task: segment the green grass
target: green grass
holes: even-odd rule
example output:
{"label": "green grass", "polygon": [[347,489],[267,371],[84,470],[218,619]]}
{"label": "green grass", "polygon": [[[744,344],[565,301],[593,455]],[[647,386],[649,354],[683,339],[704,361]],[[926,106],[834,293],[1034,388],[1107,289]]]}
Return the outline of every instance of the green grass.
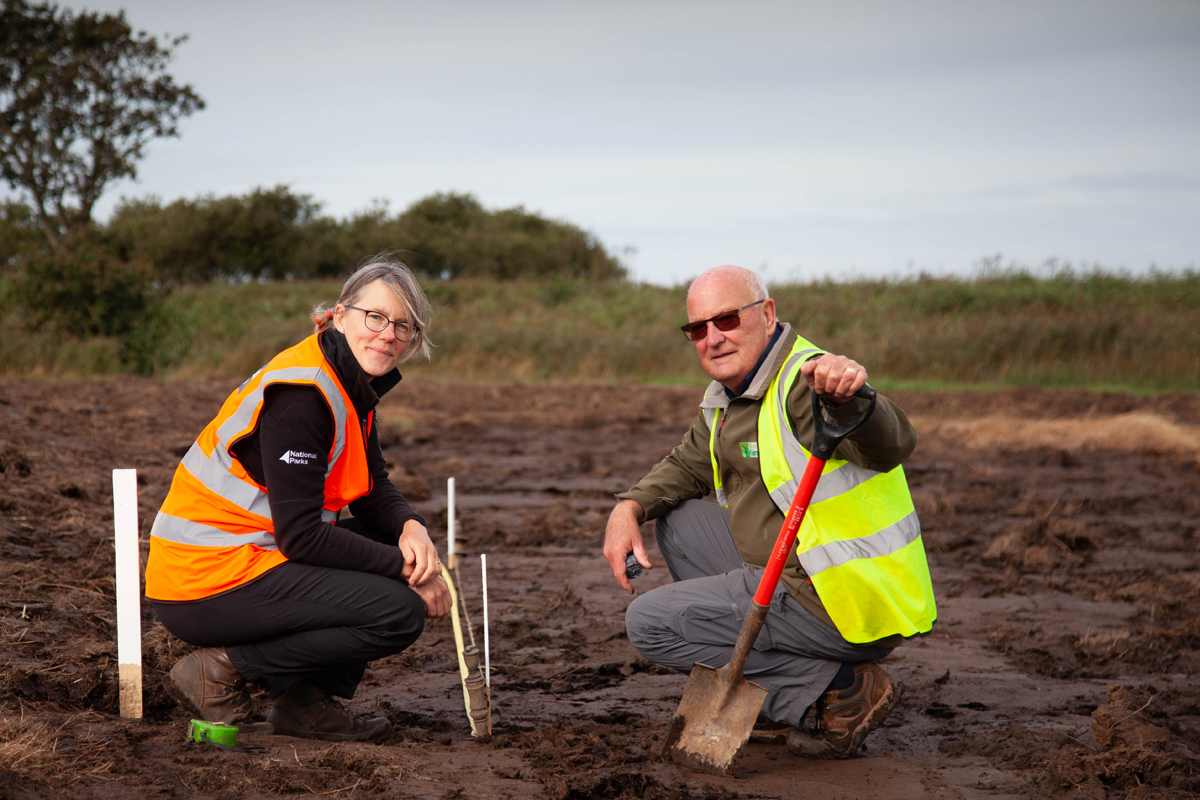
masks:
{"label": "green grass", "polygon": [[[1154,273],[1144,276],[1063,272],[1043,278],[1017,271],[964,279],[924,277],[901,281],[824,282],[771,287],[781,317],[822,348],[854,356],[870,370],[873,381],[886,388],[1070,386],[1119,391],[1159,392],[1200,390],[1200,272]],[[475,381],[622,380],[704,383],[693,348],[677,329],[685,320],[685,290],[624,283],[599,284],[555,279],[548,282],[464,280],[428,282],[427,291],[438,312],[430,332],[436,347],[433,363],[405,366],[406,376]],[[4,375],[83,377],[136,370],[166,377],[249,375],[276,352],[311,332],[306,312],[317,301],[333,302],[341,286],[337,280],[187,286],[162,299],[160,308],[124,340],[75,338],[63,333],[25,331],[21,309],[8,283],[0,279],[7,334],[0,343]]]}

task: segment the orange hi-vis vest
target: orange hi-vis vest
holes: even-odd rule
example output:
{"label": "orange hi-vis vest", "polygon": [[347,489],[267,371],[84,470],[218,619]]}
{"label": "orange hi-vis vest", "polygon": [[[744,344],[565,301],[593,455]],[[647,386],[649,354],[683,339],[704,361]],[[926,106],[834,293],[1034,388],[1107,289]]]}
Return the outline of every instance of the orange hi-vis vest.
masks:
{"label": "orange hi-vis vest", "polygon": [[[275,384],[315,385],[330,407],[336,430],[329,453],[306,455],[327,457],[322,519],[332,523],[340,509],[371,491],[372,481],[366,458],[366,442],[374,412],[361,427],[353,403],[313,335],[278,355],[231,394],[179,464],[167,496],[153,524],[146,573],[146,596],[152,600],[182,602],[206,598],[243,585],[288,560],[276,544],[266,488],[257,483],[229,451],[235,444],[256,430],[266,387]],[[307,457],[289,450],[282,459]]]}

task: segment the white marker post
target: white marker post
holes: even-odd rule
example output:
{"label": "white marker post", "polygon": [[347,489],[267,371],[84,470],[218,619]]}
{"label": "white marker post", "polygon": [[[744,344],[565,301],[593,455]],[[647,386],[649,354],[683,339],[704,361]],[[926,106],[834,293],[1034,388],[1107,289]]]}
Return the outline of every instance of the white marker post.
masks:
{"label": "white marker post", "polygon": [[142,659],[140,603],[140,561],[139,556],[136,469],[114,469],[113,474],[115,566],[117,611],[120,717],[142,719]]}
{"label": "white marker post", "polygon": [[450,476],[447,480],[447,499],[448,504],[447,515],[447,537],[448,541],[447,556],[448,567],[453,570],[456,566],[455,532],[456,528],[455,493],[455,478]]}
{"label": "white marker post", "polygon": [[481,553],[481,563],[483,610],[484,649],[485,667],[485,684],[487,697],[488,711],[487,723],[489,736],[492,732],[491,727],[490,673],[490,647],[489,628],[486,555]]}

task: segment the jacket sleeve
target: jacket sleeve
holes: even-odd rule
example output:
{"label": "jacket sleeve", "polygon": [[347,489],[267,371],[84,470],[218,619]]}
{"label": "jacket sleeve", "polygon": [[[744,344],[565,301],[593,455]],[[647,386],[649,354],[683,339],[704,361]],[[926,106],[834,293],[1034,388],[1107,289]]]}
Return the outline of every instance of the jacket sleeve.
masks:
{"label": "jacket sleeve", "polygon": [[680,443],[642,479],[628,491],[615,495],[619,499],[633,499],[645,510],[645,519],[650,520],[659,517],[683,501],[703,497],[713,490],[712,464],[708,446],[709,428],[704,415],[699,413]]}
{"label": "jacket sleeve", "polygon": [[[279,386],[268,389],[260,416],[259,434],[265,484],[274,524],[276,544],[287,558],[297,563],[379,574],[401,580],[403,558],[398,548],[381,543],[321,520],[327,459],[334,436],[334,423],[328,406],[318,388],[306,386]],[[282,459],[290,451],[293,457]]]}
{"label": "jacket sleeve", "polygon": [[[877,394],[876,407],[868,421],[850,435],[835,451],[834,458],[849,461],[864,468],[885,473],[900,465],[914,450],[917,439],[915,430],[903,411],[883,394]],[[807,448],[811,448],[815,429],[811,404],[811,391],[805,381],[798,379],[788,398],[788,413],[800,442]],[[856,398],[832,410],[831,414],[838,422],[850,422],[866,410],[868,401]]]}
{"label": "jacket sleeve", "polygon": [[368,466],[373,479],[372,491],[349,505],[351,512],[393,546],[397,545],[405,523],[413,518],[425,526],[426,520],[414,511],[390,478],[378,439],[378,425],[373,423],[366,446]]}

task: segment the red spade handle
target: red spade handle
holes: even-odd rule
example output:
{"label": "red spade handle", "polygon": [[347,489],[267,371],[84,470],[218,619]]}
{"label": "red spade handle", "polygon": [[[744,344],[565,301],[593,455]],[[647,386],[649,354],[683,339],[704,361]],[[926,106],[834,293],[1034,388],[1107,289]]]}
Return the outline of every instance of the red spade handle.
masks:
{"label": "red spade handle", "polygon": [[826,461],[811,455],[776,542],[754,598],[755,603],[764,607],[769,606],[777,584],[786,563],[824,467]]}

